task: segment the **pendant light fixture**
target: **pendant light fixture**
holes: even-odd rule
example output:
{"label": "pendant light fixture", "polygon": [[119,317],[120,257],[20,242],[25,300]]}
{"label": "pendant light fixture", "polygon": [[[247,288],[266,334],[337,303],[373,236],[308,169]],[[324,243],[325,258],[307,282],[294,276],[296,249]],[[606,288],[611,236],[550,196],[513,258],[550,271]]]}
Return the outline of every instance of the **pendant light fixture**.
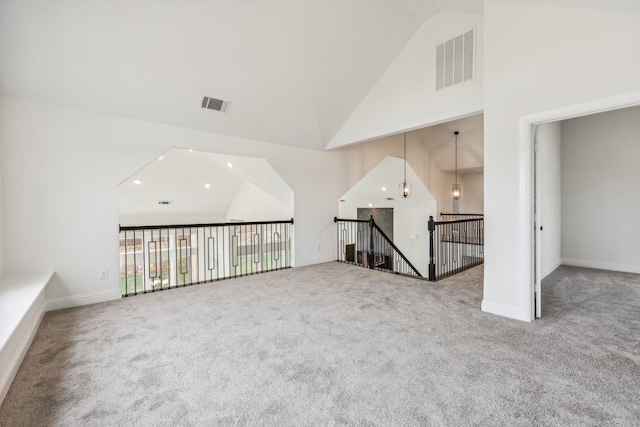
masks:
{"label": "pendant light fixture", "polygon": [[458,157],[458,137],[459,133],[460,132],[456,131],[454,132],[455,138],[455,183],[452,190],[452,197],[455,201],[456,200],[460,199],[461,195],[461,190],[458,184],[458,173],[457,169]]}
{"label": "pendant light fixture", "polygon": [[404,198],[408,198],[411,194],[412,192],[412,188],[411,184],[407,182],[406,175],[406,167],[407,163],[406,156],[406,131],[404,134],[404,178],[403,182],[399,184],[399,191],[400,195]]}

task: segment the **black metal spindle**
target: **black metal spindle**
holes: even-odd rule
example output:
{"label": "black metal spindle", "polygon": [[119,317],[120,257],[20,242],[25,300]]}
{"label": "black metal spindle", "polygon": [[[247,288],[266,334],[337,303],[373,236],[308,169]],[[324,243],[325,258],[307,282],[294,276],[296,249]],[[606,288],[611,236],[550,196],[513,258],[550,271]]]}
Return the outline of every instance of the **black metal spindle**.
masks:
{"label": "black metal spindle", "polygon": [[[185,286],[244,275],[255,274],[291,267],[290,263],[291,231],[293,223],[293,219],[285,221],[267,221],[238,224],[234,223],[130,227],[120,227],[120,267],[121,291],[123,296],[135,295],[139,292],[146,292],[181,286]],[[171,269],[172,260],[175,260],[175,273]],[[166,248],[166,261],[162,255]]]}

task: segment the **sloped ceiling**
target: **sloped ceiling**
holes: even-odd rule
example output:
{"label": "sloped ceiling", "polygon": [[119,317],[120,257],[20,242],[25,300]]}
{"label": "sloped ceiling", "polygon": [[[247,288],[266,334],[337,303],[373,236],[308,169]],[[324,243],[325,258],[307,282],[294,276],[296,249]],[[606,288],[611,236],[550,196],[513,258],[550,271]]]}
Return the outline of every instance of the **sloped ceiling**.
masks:
{"label": "sloped ceiling", "polygon": [[[133,216],[138,215],[197,214],[225,212],[244,180],[233,172],[231,168],[213,164],[208,158],[208,153],[194,152],[173,148],[158,159],[151,162],[119,185],[119,215]],[[171,205],[159,205],[158,201],[169,201]],[[204,185],[209,183],[212,187],[208,188]],[[211,196],[215,190],[215,197]]]}
{"label": "sloped ceiling", "polygon": [[455,131],[459,131],[458,140],[458,174],[482,173],[484,169],[484,125],[483,114],[473,116],[456,120],[434,126],[423,128],[412,132],[423,142],[436,165],[444,172],[453,172],[455,168]]}
{"label": "sloped ceiling", "polygon": [[[248,183],[258,188],[283,205],[293,206],[293,192],[273,168],[265,159],[251,158],[177,149],[171,149],[159,158],[154,160],[122,182],[119,186],[119,212],[121,216],[196,214],[225,213],[236,197],[240,188]],[[170,201],[170,205],[160,205],[158,201]]]}
{"label": "sloped ceiling", "polygon": [[[0,89],[4,94],[25,97],[65,106],[285,144],[322,149],[325,141],[338,129],[419,26],[422,20],[396,0],[241,0],[122,1],[104,0],[1,0],[0,5]],[[201,109],[201,99],[206,96],[232,101],[228,114]],[[421,8],[421,16],[437,13],[435,8]]]}
{"label": "sloped ceiling", "polygon": [[370,203],[372,207],[425,207],[436,200],[408,163],[407,165],[407,181],[412,184],[412,196],[406,199],[399,195],[397,176],[402,177],[404,169],[404,159],[388,156],[381,161],[365,176],[340,198],[341,202],[354,207],[367,207]]}
{"label": "sloped ceiling", "polygon": [[[308,148],[322,149],[355,109],[423,22],[441,11],[481,13],[483,0],[319,0],[129,0],[0,0],[0,93],[69,107]],[[636,8],[640,2],[632,0],[529,0],[527,2],[574,6]],[[227,115],[200,108],[203,95],[232,101]]]}

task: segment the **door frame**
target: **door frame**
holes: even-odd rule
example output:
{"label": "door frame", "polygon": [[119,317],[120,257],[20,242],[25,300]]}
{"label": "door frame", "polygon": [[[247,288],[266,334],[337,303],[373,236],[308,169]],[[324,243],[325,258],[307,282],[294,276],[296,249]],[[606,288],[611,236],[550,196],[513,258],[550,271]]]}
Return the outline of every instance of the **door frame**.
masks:
{"label": "door frame", "polygon": [[[531,321],[537,317],[534,308],[534,295],[536,290],[535,271],[535,265],[539,261],[540,254],[535,246],[536,238],[535,220],[533,210],[533,203],[536,180],[539,189],[540,173],[535,174],[533,156],[535,155],[533,143],[534,127],[541,124],[563,120],[640,105],[640,91],[636,91],[610,97],[598,99],[522,116],[519,121],[520,135],[519,141],[520,165],[520,204],[523,208],[519,215],[519,236],[524,245],[520,261],[521,269],[520,275],[523,279],[521,291],[521,299],[525,312],[525,318]],[[540,164],[536,166],[540,171]]]}

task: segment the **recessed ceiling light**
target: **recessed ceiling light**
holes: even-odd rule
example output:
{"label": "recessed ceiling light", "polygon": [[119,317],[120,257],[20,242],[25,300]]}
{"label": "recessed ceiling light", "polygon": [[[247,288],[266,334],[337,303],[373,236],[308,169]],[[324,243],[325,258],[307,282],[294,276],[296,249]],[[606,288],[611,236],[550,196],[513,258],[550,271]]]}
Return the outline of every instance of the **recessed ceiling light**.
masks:
{"label": "recessed ceiling light", "polygon": [[139,185],[143,182],[142,181],[138,179],[136,179],[135,181],[134,179],[134,184]]}
{"label": "recessed ceiling light", "polygon": [[229,168],[233,168],[234,166],[232,163],[228,162],[227,165]]}
{"label": "recessed ceiling light", "polygon": [[189,148],[191,149],[188,149],[189,152],[193,152],[193,149]]}
{"label": "recessed ceiling light", "polygon": [[371,203],[368,204],[369,207],[373,207],[373,204]]}
{"label": "recessed ceiling light", "polygon": [[208,183],[206,183],[205,186],[205,188],[209,188],[212,186]]}
{"label": "recessed ceiling light", "polygon": [[386,192],[387,188],[386,190],[386,187],[382,187],[381,190],[384,192]]}
{"label": "recessed ceiling light", "polygon": [[157,159],[159,160],[163,160],[164,159],[164,155],[162,155]]}

